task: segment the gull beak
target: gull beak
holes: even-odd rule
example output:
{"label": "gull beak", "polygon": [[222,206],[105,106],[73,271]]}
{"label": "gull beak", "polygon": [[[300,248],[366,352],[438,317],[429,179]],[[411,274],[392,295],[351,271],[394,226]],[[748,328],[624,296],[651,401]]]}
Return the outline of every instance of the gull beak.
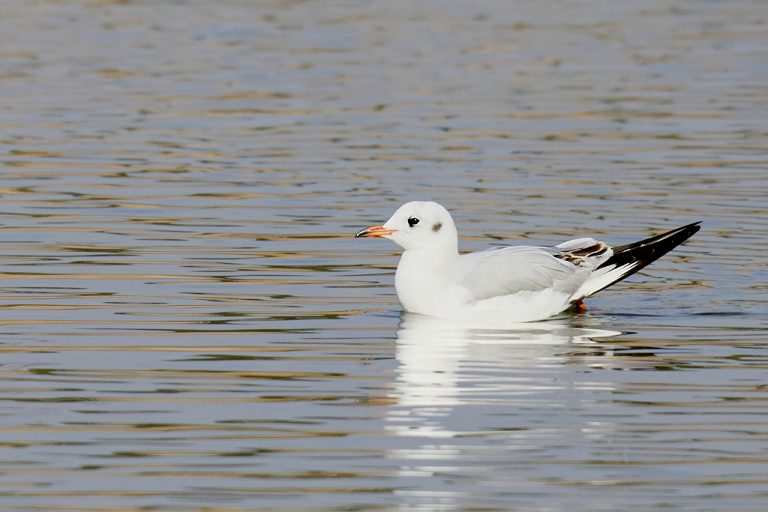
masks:
{"label": "gull beak", "polygon": [[362,230],[355,234],[355,238],[370,237],[386,237],[390,235],[396,231],[394,230],[388,229],[381,225],[377,225]]}

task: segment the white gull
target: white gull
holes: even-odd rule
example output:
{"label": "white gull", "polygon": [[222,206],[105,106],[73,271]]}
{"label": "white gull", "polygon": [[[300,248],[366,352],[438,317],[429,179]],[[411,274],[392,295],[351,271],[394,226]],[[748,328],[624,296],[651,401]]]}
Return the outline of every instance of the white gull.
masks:
{"label": "white gull", "polygon": [[392,240],[404,249],[396,273],[395,284],[398,297],[405,311],[431,316],[476,322],[529,322],[549,318],[573,306],[581,307],[583,299],[633,274],[689,238],[700,229],[699,221],[632,244],[613,247],[592,238],[579,238],[564,242],[554,247],[518,246],[501,247],[463,255],[459,253],[457,229],[449,212],[442,206],[434,202],[412,201],[401,206],[385,224],[368,228],[357,233],[355,237],[380,237]]}

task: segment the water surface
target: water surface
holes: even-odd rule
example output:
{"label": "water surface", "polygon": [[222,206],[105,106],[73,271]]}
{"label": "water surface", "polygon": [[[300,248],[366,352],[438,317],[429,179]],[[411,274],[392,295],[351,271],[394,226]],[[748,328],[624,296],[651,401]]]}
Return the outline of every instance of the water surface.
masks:
{"label": "water surface", "polygon": [[[766,251],[766,155],[767,11],[763,2],[514,2],[173,2],[111,1],[13,2],[0,6],[0,134],[2,253],[0,260],[0,497],[6,510],[548,510],[762,510],[768,502]],[[505,243],[553,244],[587,234],[618,245],[700,219],[705,227],[690,242],[631,279],[593,298],[589,311],[513,330],[470,329],[400,314],[392,284],[398,249],[384,241],[351,239],[359,228],[384,221],[400,203],[415,198],[439,200],[453,211],[467,251]]]}

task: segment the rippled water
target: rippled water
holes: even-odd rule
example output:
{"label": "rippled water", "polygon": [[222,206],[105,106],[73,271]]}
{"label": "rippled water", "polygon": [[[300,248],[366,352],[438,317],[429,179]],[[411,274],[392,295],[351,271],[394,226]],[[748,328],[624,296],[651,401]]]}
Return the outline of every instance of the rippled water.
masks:
{"label": "rippled water", "polygon": [[[768,10],[763,1],[532,2],[186,2],[9,0],[0,5],[0,132],[2,255],[0,262],[0,499],[4,510],[548,510],[762,510],[768,502],[768,383],[766,137]],[[465,250],[500,243],[551,244],[584,234],[621,244],[699,219],[705,227],[691,241],[635,277],[591,299],[588,312],[511,330],[473,330],[400,314],[392,284],[397,249],[384,241],[351,239],[352,232],[388,217],[403,200],[435,198],[454,211]]]}

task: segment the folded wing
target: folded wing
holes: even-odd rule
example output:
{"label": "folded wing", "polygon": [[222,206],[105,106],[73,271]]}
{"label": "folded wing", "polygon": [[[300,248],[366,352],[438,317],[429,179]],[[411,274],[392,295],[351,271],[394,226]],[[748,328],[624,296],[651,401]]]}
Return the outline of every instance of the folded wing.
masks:
{"label": "folded wing", "polygon": [[505,247],[462,256],[463,268],[468,269],[459,284],[465,288],[470,300],[477,301],[527,291],[539,291],[547,289],[569,293],[575,291],[588,276],[590,271],[579,267],[554,255],[561,251],[538,247]]}
{"label": "folded wing", "polygon": [[465,290],[469,301],[476,301],[523,292],[534,292],[546,290],[566,293],[572,302],[587,297],[637,272],[692,236],[700,227],[698,222],[635,243],[612,248],[602,242],[589,238],[581,238],[568,241],[552,248],[520,246],[516,247],[505,247],[461,256],[463,273],[459,283]]}

